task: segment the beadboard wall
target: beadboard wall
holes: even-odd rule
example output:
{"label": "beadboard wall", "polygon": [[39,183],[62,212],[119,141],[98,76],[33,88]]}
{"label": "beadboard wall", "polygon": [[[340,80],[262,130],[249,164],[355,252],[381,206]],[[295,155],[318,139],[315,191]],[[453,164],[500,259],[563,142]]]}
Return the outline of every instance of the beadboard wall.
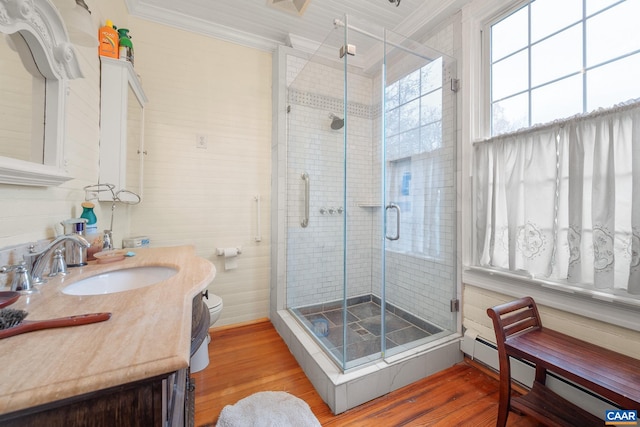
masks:
{"label": "beadboard wall", "polygon": [[[640,333],[632,330],[570,313],[538,304],[538,308],[544,326],[588,342],[637,358],[640,353]],[[486,313],[486,309],[515,299],[516,298],[471,285],[464,285],[463,311],[464,315],[463,325],[466,330],[490,342],[496,342],[491,320]]]}
{"label": "beadboard wall", "polygon": [[[135,69],[140,75],[145,92],[149,100],[145,113],[144,195],[142,204],[131,207],[130,234],[149,236],[154,246],[193,244],[198,255],[214,262],[218,273],[208,289],[223,298],[224,308],[217,326],[268,317],[269,282],[271,139],[271,54],[131,17],[129,22],[135,50]],[[236,269],[225,271],[224,258],[216,255],[216,248],[241,247]],[[257,204],[254,198],[259,195],[261,199],[261,242],[256,242],[257,228]],[[206,137],[207,148],[197,148],[198,135]]]}

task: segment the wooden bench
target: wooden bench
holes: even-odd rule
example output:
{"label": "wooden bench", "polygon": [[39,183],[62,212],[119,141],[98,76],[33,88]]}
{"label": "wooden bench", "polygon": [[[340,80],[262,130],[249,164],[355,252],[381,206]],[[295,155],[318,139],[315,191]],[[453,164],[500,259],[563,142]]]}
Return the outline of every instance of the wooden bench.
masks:
{"label": "wooden bench", "polygon": [[[611,409],[640,410],[640,360],[632,358],[543,327],[535,302],[530,296],[487,309],[487,314],[492,318],[497,340],[500,372],[500,395],[497,427],[505,426],[510,409],[529,415],[546,425],[576,427],[595,426],[602,427],[604,416],[598,418],[554,393],[545,385],[547,370],[556,374],[595,393],[612,402]],[[529,393],[519,397],[511,397],[510,356],[535,363],[535,380]]]}

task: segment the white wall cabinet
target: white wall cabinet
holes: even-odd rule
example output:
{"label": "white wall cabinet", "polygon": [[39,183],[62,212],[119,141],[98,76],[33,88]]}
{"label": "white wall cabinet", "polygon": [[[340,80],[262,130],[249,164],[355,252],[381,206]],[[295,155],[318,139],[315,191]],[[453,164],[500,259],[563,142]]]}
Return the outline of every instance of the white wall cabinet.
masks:
{"label": "white wall cabinet", "polygon": [[[99,184],[113,184],[116,191],[124,189],[134,192],[142,197],[143,184],[144,148],[144,108],[147,101],[139,78],[135,72],[133,66],[127,61],[101,57],[101,107]],[[110,201],[112,196],[109,192],[98,192],[99,200]]]}

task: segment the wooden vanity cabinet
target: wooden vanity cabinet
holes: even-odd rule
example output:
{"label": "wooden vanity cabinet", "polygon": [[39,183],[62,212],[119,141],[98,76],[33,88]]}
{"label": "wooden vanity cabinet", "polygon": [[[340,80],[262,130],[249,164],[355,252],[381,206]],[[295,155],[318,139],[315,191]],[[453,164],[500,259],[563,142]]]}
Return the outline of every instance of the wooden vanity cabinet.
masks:
{"label": "wooden vanity cabinet", "polygon": [[[194,426],[195,404],[195,382],[190,377],[188,368],[179,371],[90,393],[11,413],[0,415],[0,427],[72,427],[76,426],[105,427],[125,426],[130,427],[190,427]],[[202,294],[197,294],[192,300],[191,349],[190,354],[193,355],[208,335],[210,314]]]}
{"label": "wooden vanity cabinet", "polygon": [[189,379],[188,369],[95,392],[8,414],[0,415],[0,427],[63,427],[80,426],[103,427],[125,426],[129,427],[174,426],[184,426],[193,425],[193,416],[187,408],[193,407],[192,402],[194,397],[193,388]]}

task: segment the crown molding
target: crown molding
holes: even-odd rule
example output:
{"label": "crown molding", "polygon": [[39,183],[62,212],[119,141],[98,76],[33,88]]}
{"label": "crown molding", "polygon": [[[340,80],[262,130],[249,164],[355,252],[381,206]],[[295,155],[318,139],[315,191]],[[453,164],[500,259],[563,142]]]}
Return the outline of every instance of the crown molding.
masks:
{"label": "crown molding", "polygon": [[404,36],[418,41],[431,31],[438,27],[442,22],[450,17],[472,0],[428,0],[418,9],[392,31]]}
{"label": "crown molding", "polygon": [[224,25],[214,24],[205,20],[155,6],[146,4],[142,4],[139,0],[124,0],[129,11],[130,15],[169,26],[241,45],[247,47],[253,48],[264,51],[272,52],[276,50],[277,46],[285,44],[284,41],[274,40],[266,38],[253,34],[233,29]]}
{"label": "crown molding", "polygon": [[[453,15],[462,9],[466,4],[471,2],[471,0],[427,0],[421,7],[395,28],[389,30],[397,34],[408,38],[420,43],[425,41],[429,34],[437,30],[439,26]],[[377,53],[369,53],[361,65],[363,69],[366,73],[373,73],[379,66],[381,59]]]}
{"label": "crown molding", "polygon": [[[286,40],[277,40],[261,37],[255,34],[241,31],[219,24],[213,25],[208,21],[172,11],[137,0],[124,0],[131,15],[140,18],[237,44],[256,49],[271,52],[281,45],[289,45],[308,53],[314,53],[321,43],[290,33]],[[415,12],[398,26],[389,30],[419,42],[443,22],[472,0],[427,0]],[[354,64],[366,70],[378,60],[374,56],[369,58],[359,57]]]}
{"label": "crown molding", "polygon": [[316,52],[321,45],[321,43],[315,40],[313,40],[291,33],[289,33],[287,37],[287,45],[291,47],[306,53],[312,54]]}

